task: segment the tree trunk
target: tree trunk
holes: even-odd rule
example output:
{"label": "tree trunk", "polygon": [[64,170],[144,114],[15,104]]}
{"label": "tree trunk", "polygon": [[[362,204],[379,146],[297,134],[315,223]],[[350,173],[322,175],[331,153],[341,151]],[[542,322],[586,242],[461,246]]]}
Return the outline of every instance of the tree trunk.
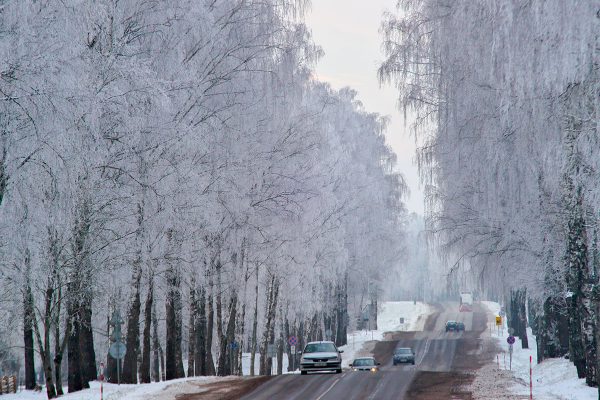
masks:
{"label": "tree trunk", "polygon": [[232,296],[229,307],[229,318],[225,335],[222,336],[220,343],[220,349],[218,369],[218,375],[221,376],[232,375],[232,359],[231,355],[233,351],[229,344],[234,343],[235,336],[235,332],[237,308],[237,297],[234,292]]}
{"label": "tree trunk", "polygon": [[[83,379],[81,371],[82,371],[80,349],[80,329],[79,312],[75,311],[70,315],[73,315],[72,327],[68,341],[68,386],[69,394],[84,389]],[[80,305],[76,304],[69,305],[72,310]],[[60,370],[59,366],[55,372]],[[71,301],[75,304],[75,299]]]}
{"label": "tree trunk", "polygon": [[161,362],[162,356],[162,351],[159,340],[158,333],[158,321],[156,311],[156,306],[154,301],[152,301],[152,310],[153,344],[153,354],[152,377],[153,381],[157,382],[161,381],[160,367],[162,364],[163,368],[165,363]]}
{"label": "tree trunk", "polygon": [[252,329],[251,343],[251,347],[250,352],[251,352],[250,365],[250,376],[255,376],[255,360],[257,345],[257,333],[258,311],[258,306],[259,284],[259,265],[256,265],[256,270],[255,293],[255,299],[253,320]]}
{"label": "tree trunk", "polygon": [[81,304],[80,313],[81,318],[79,339],[82,371],[82,378],[84,387],[89,387],[89,382],[97,379],[96,358],[94,346],[94,341],[92,325],[92,295],[91,291],[86,290]]}
{"label": "tree trunk", "polygon": [[23,318],[24,316],[23,325],[24,353],[24,358],[25,364],[24,368],[25,372],[25,390],[32,390],[36,387],[35,365],[34,342],[34,334],[33,325],[35,316],[34,315],[35,309],[34,311],[33,297],[29,281],[29,255],[26,258],[26,282],[24,290],[23,309],[24,309]]}
{"label": "tree trunk", "polygon": [[195,332],[195,366],[196,376],[207,376],[206,359],[207,355],[206,346],[206,309],[205,305],[206,299],[205,290],[202,286],[200,290],[200,298],[197,305],[196,310],[197,313],[195,321],[196,325]]}
{"label": "tree trunk", "polygon": [[[144,316],[143,347],[142,352],[142,361],[140,369],[141,383],[150,383],[151,381],[150,371],[151,367],[151,330],[153,302],[153,279],[151,276],[147,296],[145,303]],[[154,355],[157,359],[157,354]]]}
{"label": "tree trunk", "polygon": [[129,384],[138,384],[137,372],[138,348],[140,330],[139,323],[139,319],[141,308],[140,290],[142,273],[141,262],[141,256],[139,253],[134,263],[134,269],[132,279],[132,290],[127,318],[126,348],[127,348],[123,362],[123,368],[121,382]]}
{"label": "tree trunk", "polygon": [[195,338],[196,334],[196,324],[195,320],[197,313],[196,289],[195,278],[192,276],[190,284],[189,293],[189,305],[190,311],[189,315],[188,336],[188,369],[187,376],[189,377],[196,376],[195,369],[195,348],[196,342]]}
{"label": "tree trunk", "polygon": [[[166,347],[165,351],[166,355],[165,375],[167,380],[175,379],[185,377],[185,372],[183,367],[181,343],[182,341],[182,308],[181,285],[181,273],[177,261],[168,257],[168,266],[166,272],[167,289],[166,298]],[[180,241],[173,230],[167,230],[167,238],[169,245],[169,253],[174,249],[179,247]]]}
{"label": "tree trunk", "polygon": [[213,298],[213,290],[212,273],[209,277],[209,288],[210,292],[207,298],[208,314],[207,318],[206,339],[206,358],[205,362],[206,368],[206,375],[212,376],[216,374],[214,362],[212,354],[212,345],[213,337],[214,321]]}
{"label": "tree trunk", "polygon": [[284,338],[283,319],[283,313],[280,307],[279,328],[279,333],[276,345],[277,355],[277,375],[282,375],[283,373]]}
{"label": "tree trunk", "polygon": [[274,334],[276,310],[278,294],[278,283],[276,277],[272,276],[269,287],[268,296],[266,307],[266,324],[261,347],[260,375],[272,375],[272,358],[267,357],[268,344],[274,344]]}

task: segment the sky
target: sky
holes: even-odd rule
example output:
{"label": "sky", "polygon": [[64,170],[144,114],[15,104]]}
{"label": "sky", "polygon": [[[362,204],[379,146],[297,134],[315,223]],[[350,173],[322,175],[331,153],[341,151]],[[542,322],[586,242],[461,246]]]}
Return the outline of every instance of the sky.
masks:
{"label": "sky", "polygon": [[377,78],[378,64],[383,58],[379,28],[384,10],[393,10],[397,0],[312,0],[312,5],[306,16],[306,22],[312,31],[314,41],[323,48],[325,54],[316,67],[317,79],[328,82],[336,89],[349,86],[358,91],[358,96],[367,111],[391,117],[386,137],[388,143],[398,156],[398,170],[403,174],[409,187],[410,197],[404,200],[409,211],[423,214],[423,195],[418,176],[417,168],[413,163],[415,156],[415,140],[409,133],[409,126],[405,125],[402,113],[397,107],[397,90],[389,86],[381,88]]}

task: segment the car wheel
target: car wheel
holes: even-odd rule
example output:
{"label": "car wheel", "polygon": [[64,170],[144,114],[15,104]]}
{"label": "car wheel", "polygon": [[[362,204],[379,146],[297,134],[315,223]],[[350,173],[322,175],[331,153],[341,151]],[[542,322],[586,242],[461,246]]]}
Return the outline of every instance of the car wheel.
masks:
{"label": "car wheel", "polygon": [[393,362],[393,365],[396,366],[398,364],[395,362]]}
{"label": "car wheel", "polygon": [[301,371],[301,375],[307,375],[307,371]]}
{"label": "car wheel", "polygon": [[336,370],[336,374],[342,373],[342,369],[341,368]]}
{"label": "car wheel", "polygon": [[412,361],[412,365],[415,365],[415,363],[416,362]]}

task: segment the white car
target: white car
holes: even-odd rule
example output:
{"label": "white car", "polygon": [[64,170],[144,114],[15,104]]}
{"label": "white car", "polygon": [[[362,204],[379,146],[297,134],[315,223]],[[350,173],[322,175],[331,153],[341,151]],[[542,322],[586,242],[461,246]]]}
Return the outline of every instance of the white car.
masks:
{"label": "white car", "polygon": [[334,371],[339,374],[343,371],[341,366],[342,360],[341,354],[343,351],[338,350],[334,343],[330,341],[321,341],[317,342],[309,342],[301,353],[300,368],[301,374],[304,375],[311,371]]}

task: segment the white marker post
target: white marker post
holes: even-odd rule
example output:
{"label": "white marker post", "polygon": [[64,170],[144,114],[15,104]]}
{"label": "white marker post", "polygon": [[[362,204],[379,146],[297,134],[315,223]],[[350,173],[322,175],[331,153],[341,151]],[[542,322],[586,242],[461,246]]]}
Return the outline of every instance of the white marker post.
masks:
{"label": "white marker post", "polygon": [[533,398],[532,393],[532,356],[530,355],[530,388],[530,400],[534,399]]}
{"label": "white marker post", "polygon": [[100,400],[103,400],[103,392],[104,370],[104,364],[102,361],[100,364],[100,373],[99,377],[100,383],[100,393],[101,395]]}

